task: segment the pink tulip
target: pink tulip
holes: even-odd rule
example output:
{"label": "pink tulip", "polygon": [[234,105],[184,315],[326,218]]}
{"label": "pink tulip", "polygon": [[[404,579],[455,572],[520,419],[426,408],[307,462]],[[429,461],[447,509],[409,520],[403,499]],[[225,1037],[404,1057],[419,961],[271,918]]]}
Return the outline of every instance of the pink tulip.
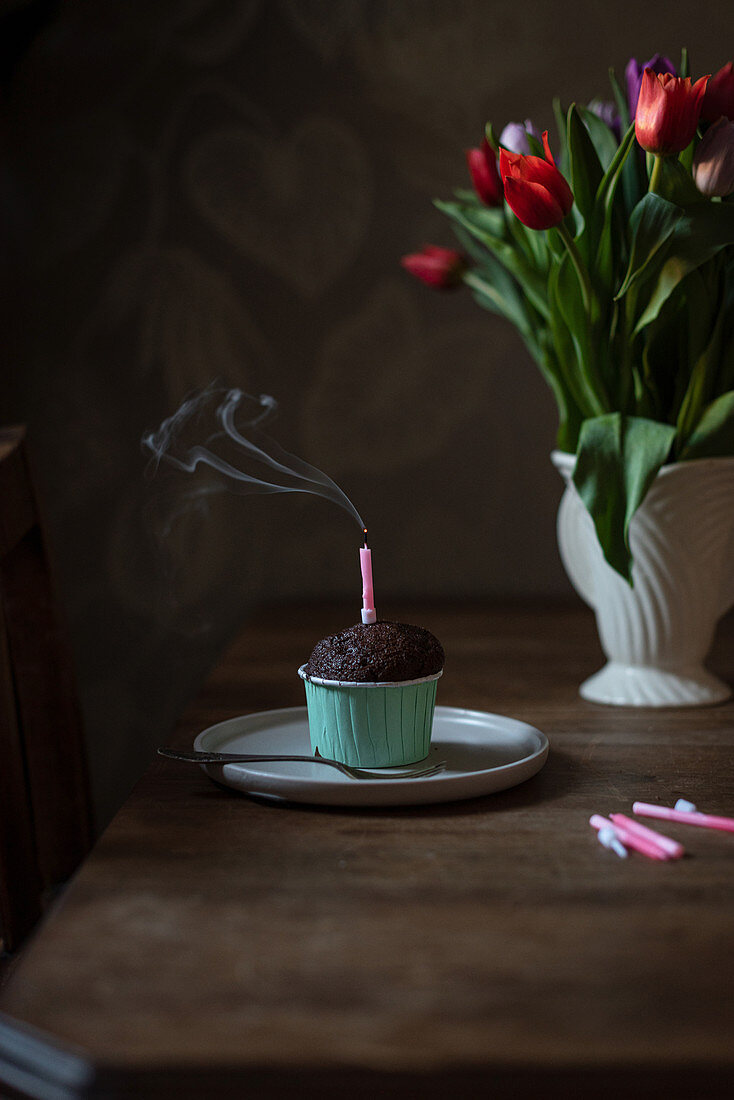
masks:
{"label": "pink tulip", "polygon": [[724,197],[734,192],[734,123],[721,116],[708,130],[697,148],[692,167],[694,181],[699,191],[709,197],[717,196]]}

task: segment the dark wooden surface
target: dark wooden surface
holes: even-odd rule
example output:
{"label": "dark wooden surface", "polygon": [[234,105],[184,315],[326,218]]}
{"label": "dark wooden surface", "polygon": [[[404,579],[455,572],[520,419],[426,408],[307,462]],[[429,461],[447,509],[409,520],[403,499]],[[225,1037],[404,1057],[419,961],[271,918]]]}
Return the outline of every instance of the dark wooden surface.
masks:
{"label": "dark wooden surface", "polygon": [[[599,846],[587,820],[592,812],[629,811],[635,798],[670,804],[683,795],[713,813],[734,814],[734,707],[657,711],[602,708],[578,699],[577,684],[602,663],[592,615],[579,607],[507,608],[458,605],[384,608],[384,613],[428,626],[442,639],[448,656],[438,703],[490,710],[528,721],[548,733],[552,750],[544,771],[520,787],[484,798],[431,807],[347,810],[266,804],[215,786],[197,769],[156,758],[32,942],[0,999],[0,1008],[16,1022],[0,1033],[6,1071],[18,1022],[42,1033],[25,1035],[21,1062],[52,1079],[59,1058],[74,1081],[63,1095],[158,1096],[175,1087],[180,1096],[388,1096],[730,1096],[734,1094],[734,836],[672,825],[667,830],[686,844],[690,855],[675,864],[617,858]],[[296,670],[318,638],[351,622],[349,608],[283,608],[257,617],[232,647],[184,718],[175,739],[185,746],[204,725],[248,711],[303,703]],[[729,619],[720,631],[710,665],[728,679],[734,674],[734,625]]]}

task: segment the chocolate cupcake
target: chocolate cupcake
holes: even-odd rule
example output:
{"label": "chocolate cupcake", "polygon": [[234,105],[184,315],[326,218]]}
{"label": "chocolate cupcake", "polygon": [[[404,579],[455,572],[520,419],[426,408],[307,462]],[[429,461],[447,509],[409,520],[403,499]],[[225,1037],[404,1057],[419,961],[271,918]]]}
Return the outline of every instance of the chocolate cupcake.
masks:
{"label": "chocolate cupcake", "polygon": [[407,624],[380,621],[370,624],[357,624],[322,640],[315,646],[308,662],[299,669],[306,691],[312,750],[324,756],[357,766],[378,767],[405,765],[424,759],[429,750],[437,683],[443,669],[444,651],[439,641],[428,630]]}

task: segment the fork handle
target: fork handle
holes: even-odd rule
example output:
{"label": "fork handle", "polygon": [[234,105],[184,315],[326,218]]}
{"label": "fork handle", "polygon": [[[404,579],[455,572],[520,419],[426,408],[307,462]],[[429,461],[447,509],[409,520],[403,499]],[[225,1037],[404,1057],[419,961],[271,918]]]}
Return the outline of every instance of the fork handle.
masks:
{"label": "fork handle", "polygon": [[340,762],[319,756],[271,754],[233,753],[193,750],[179,750],[167,748],[158,748],[158,754],[167,758],[185,762],[225,764],[230,763],[246,763],[282,760],[323,764],[337,768],[342,774],[349,775],[349,770]]}
{"label": "fork handle", "polygon": [[342,774],[351,779],[399,779],[425,777],[444,771],[446,761],[438,761],[434,765],[422,768],[418,771],[400,772],[386,774],[380,769],[354,767],[336,760],[316,755],[233,753],[193,750],[180,750],[162,747],[157,749],[159,755],[176,760],[201,764],[211,763],[224,765],[230,763],[247,763],[265,761],[299,761],[326,765],[335,768]]}

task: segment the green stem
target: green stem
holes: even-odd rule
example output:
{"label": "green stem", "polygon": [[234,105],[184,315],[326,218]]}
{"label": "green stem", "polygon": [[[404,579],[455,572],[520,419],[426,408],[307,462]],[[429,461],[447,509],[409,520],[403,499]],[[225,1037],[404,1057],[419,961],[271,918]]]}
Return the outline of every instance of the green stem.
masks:
{"label": "green stem", "polygon": [[462,282],[470,288],[486,295],[499,304],[499,298],[491,284],[486,281],[479,276],[470,268],[462,276]]}
{"label": "green stem", "polygon": [[651,193],[661,194],[660,189],[663,160],[662,156],[655,155],[653,167],[650,175],[648,191]]}
{"label": "green stem", "polygon": [[585,362],[579,364],[584,373],[590,398],[594,407],[594,414],[598,415],[608,410],[609,400],[598,367],[594,346],[594,331],[597,323],[594,314],[596,303],[589,273],[581,255],[566,225],[562,221],[557,228],[574,266],[581,290],[584,309],[587,321],[586,346],[583,356]]}
{"label": "green stem", "polygon": [[562,221],[557,227],[574,265],[578,277],[582,292],[584,307],[591,320],[591,309],[592,289],[590,276],[576,245],[567,227]]}

